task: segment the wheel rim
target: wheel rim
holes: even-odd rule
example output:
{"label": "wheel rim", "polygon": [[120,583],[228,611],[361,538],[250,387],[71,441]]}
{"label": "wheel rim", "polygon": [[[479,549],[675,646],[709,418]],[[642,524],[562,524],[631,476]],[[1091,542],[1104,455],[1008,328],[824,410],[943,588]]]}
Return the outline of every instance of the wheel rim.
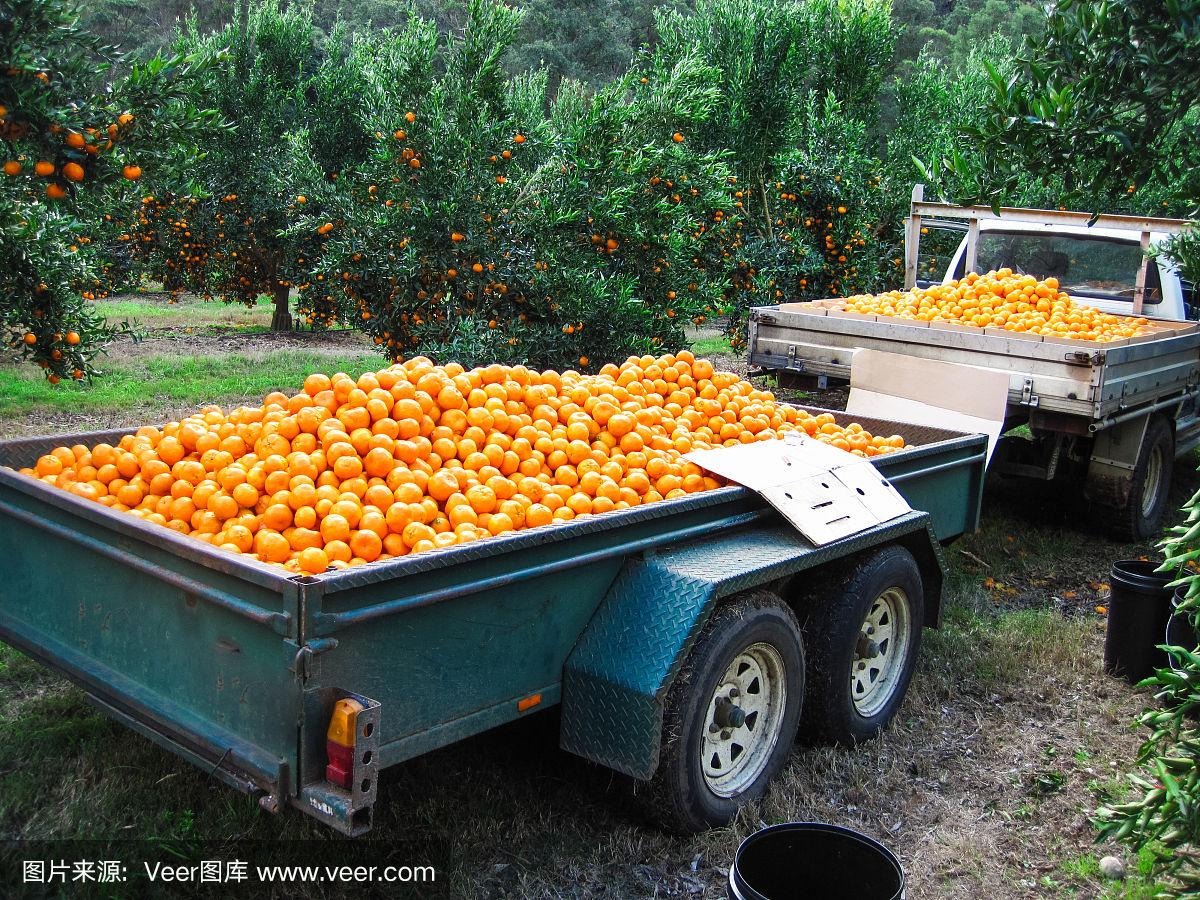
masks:
{"label": "wheel rim", "polygon": [[1142,489],[1141,508],[1142,516],[1147,517],[1151,514],[1158,502],[1163,465],[1162,446],[1156,445],[1151,448]]}
{"label": "wheel rim", "polygon": [[866,718],[871,718],[887,707],[896,693],[907,660],[910,628],[910,607],[907,595],[900,587],[891,587],[880,594],[873,602],[861,627],[850,674],[851,694],[857,713]]}
{"label": "wheel rim", "polygon": [[702,766],[705,782],[715,795],[726,798],[741,794],[750,788],[765,768],[778,742],[787,699],[784,661],[776,648],[766,643],[755,643],[739,653],[730,664],[720,680],[708,705],[701,742]]}

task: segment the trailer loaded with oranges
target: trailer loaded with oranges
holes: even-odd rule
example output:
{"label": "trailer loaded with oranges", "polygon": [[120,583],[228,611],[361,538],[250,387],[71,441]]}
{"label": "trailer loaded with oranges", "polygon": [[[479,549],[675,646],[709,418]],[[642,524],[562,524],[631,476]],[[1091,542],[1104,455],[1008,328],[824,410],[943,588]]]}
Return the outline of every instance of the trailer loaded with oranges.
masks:
{"label": "trailer loaded with oranges", "polygon": [[785,761],[798,730],[848,745],[872,736],[896,714],[911,677],[924,627],[938,623],[943,575],[941,545],[976,528],[987,443],[983,435],[794,407],[686,352],[605,366],[596,375],[495,365],[469,370],[420,358],[360,376],[314,374],[296,389],[232,411],[210,406],[178,422],[121,431],[0,442],[0,638],[76,680],[96,707],[275,811],[291,805],[352,836],[369,830],[381,769],[518,718],[559,706],[561,747],[649,785],[636,792],[654,818],[672,829],[695,830],[730,821],[740,803],[761,795]]}

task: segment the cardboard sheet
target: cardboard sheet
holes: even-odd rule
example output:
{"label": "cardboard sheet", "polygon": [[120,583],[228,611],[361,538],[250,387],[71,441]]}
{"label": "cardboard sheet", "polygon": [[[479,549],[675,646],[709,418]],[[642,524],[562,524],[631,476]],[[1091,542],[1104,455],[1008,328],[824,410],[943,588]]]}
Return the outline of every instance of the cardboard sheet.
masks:
{"label": "cardboard sheet", "polygon": [[904,499],[870,462],[797,433],[789,433],[781,440],[765,441],[688,453],[686,458],[709,471],[756,491],[783,515],[813,544],[822,545],[883,523],[911,510]]}
{"label": "cardboard sheet", "polygon": [[988,461],[1003,427],[1011,374],[994,370],[860,348],[854,353],[851,364],[851,388],[845,410],[851,417],[858,415],[944,428],[950,430],[988,435]]}

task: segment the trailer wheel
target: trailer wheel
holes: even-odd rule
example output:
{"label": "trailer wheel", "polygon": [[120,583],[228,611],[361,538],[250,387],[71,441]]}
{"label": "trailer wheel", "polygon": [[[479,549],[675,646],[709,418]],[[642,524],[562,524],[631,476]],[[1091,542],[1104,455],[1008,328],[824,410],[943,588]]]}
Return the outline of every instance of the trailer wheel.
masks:
{"label": "trailer wheel", "polygon": [[649,784],[638,793],[649,816],[668,830],[689,833],[728,823],[743,803],[760,798],[789,755],[799,721],[804,692],[804,651],[799,626],[791,610],[777,594],[755,590],[718,607],[690,651],[666,698],[659,766]]}
{"label": "trailer wheel", "polygon": [[1134,470],[1128,498],[1124,509],[1115,512],[1114,523],[1119,536],[1136,541],[1144,540],[1158,531],[1168,503],[1174,462],[1174,437],[1171,429],[1161,416],[1154,416],[1148,423]]}
{"label": "trailer wheel", "polygon": [[810,598],[809,614],[804,629],[808,654],[803,730],[808,737],[849,746],[871,739],[890,722],[902,704],[915,666],[921,639],[924,616],[923,584],[919,567],[909,551],[895,544],[872,554],[833,582],[830,592]]}

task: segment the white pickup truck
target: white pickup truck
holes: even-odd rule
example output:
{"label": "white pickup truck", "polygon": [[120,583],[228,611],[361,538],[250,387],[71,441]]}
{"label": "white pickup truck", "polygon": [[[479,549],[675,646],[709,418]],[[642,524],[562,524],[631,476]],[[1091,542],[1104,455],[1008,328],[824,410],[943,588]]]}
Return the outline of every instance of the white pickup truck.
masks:
{"label": "white pickup truck", "polygon": [[1147,316],[1161,326],[1161,336],[1112,344],[1031,339],[995,329],[947,329],[890,318],[838,317],[802,302],[755,308],[750,315],[748,342],[750,365],[778,374],[784,385],[823,386],[831,379],[849,380],[854,352],[869,349],[1002,371],[1010,377],[1003,436],[991,462],[1005,474],[1043,480],[1073,479],[1113,531],[1128,538],[1143,539],[1157,532],[1167,508],[1173,461],[1200,446],[1200,333],[1195,286],[1183,280],[1170,259],[1147,259],[1143,249],[1193,224],[1188,221],[1041,210],[953,206],[924,202],[918,185],[906,225],[906,287],[929,283],[919,281],[921,235],[945,227],[965,233],[945,271],[944,281],[1005,267],[1041,278],[1053,276],[1075,300],[1118,314]]}

